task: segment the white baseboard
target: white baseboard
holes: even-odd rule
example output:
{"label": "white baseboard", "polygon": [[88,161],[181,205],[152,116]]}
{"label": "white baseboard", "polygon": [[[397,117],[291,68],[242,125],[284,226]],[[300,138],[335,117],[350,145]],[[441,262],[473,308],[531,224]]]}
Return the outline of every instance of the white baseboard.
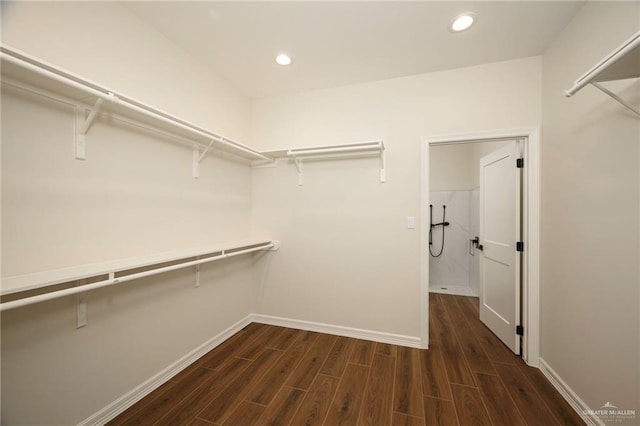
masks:
{"label": "white baseboard", "polygon": [[564,398],[589,426],[605,426],[605,423],[598,417],[594,415],[587,415],[583,414],[590,411],[589,407],[585,403],[568,385],[542,358],[539,358],[539,369]]}
{"label": "white baseboard", "polygon": [[258,314],[253,314],[253,320],[254,322],[303,330],[361,339],[402,346],[417,348],[421,348],[420,343],[420,338],[416,337],[354,328],[315,322],[306,321],[266,315]]}
{"label": "white baseboard", "polygon": [[78,424],[81,426],[90,425],[101,425],[105,424],[146,396],[204,355],[222,343],[230,337],[252,322],[253,313],[234,324],[184,356],[140,385],[94,414]]}

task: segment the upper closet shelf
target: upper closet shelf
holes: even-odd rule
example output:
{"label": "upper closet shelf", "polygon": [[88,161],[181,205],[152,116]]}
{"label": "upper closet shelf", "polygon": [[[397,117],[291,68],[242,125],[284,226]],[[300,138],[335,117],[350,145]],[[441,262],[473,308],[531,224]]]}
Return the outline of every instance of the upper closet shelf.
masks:
{"label": "upper closet shelf", "polygon": [[567,97],[572,96],[585,86],[591,84],[613,98],[638,115],[640,115],[640,108],[628,102],[598,83],[603,82],[634,78],[640,78],[640,31],[608,55],[577,80],[571,88],[565,91]]}
{"label": "upper closet shelf", "polygon": [[269,156],[275,158],[292,158],[298,172],[298,185],[302,186],[304,180],[303,165],[303,161],[308,160],[338,159],[345,158],[354,158],[366,156],[375,156],[379,157],[380,165],[380,182],[383,183],[386,179],[386,151],[383,141],[374,141],[370,142],[366,142],[338,145],[319,146],[302,148],[286,149],[270,151],[264,152]]}
{"label": "upper closet shelf", "polygon": [[84,139],[98,113],[107,112],[122,116],[157,129],[194,142],[194,177],[197,177],[197,165],[213,144],[222,151],[234,154],[250,160],[258,159],[272,161],[270,157],[239,143],[139,101],[99,85],[70,72],[66,71],[7,46],[0,46],[0,59],[3,84],[28,90],[72,103],[79,111],[80,115],[76,124],[76,158],[84,160]]}
{"label": "upper closet shelf", "polygon": [[375,155],[380,157],[380,181],[385,182],[385,147],[382,141],[369,142],[264,152],[258,151],[139,101],[116,92],[70,72],[59,68],[11,47],[0,45],[0,67],[2,84],[24,90],[74,106],[76,111],[75,124],[75,159],[84,160],[86,136],[100,113],[107,113],[116,118],[128,119],[158,131],[170,134],[194,142],[192,161],[194,179],[199,176],[199,164],[213,146],[222,151],[234,154],[252,161],[255,166],[275,165],[278,157],[292,158],[299,172],[299,185],[303,180],[302,161],[312,158],[316,159],[341,158],[367,155]]}

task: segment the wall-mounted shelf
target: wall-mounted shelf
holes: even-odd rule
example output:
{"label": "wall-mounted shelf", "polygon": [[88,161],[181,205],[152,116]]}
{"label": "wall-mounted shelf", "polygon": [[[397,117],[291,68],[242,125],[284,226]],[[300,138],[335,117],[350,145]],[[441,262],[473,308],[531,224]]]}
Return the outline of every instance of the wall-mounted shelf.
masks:
{"label": "wall-mounted shelf", "polygon": [[374,141],[339,145],[332,145],[289,149],[270,151],[264,153],[275,159],[284,158],[291,158],[298,172],[298,185],[302,186],[304,181],[303,161],[308,160],[319,160],[336,159],[353,158],[375,156],[379,158],[380,164],[380,182],[384,183],[386,179],[386,153],[383,141]]}
{"label": "wall-mounted shelf", "polygon": [[18,293],[32,292],[36,290],[45,291],[49,288],[67,283],[74,286],[67,288],[50,291],[35,295],[28,294],[24,297],[20,297],[0,304],[0,311],[16,308],[65,296],[81,293],[103,287],[127,282],[145,277],[188,267],[196,267],[196,286],[199,286],[199,265],[248,253],[266,250],[274,251],[279,249],[280,243],[276,241],[263,239],[227,243],[187,250],[156,254],[148,256],[72,267],[3,278],[1,296],[5,297],[10,295],[22,296]]}
{"label": "wall-mounted shelf", "polygon": [[107,113],[125,117],[139,123],[176,136],[194,142],[194,177],[198,177],[198,165],[211,146],[215,145],[217,149],[251,160],[259,159],[269,161],[273,159],[249,147],[134,99],[109,89],[12,48],[0,45],[0,64],[3,84],[27,90],[69,103],[76,107],[76,159],[85,159],[85,149],[86,137],[95,118],[101,113]]}
{"label": "wall-mounted shelf", "polygon": [[602,82],[635,78],[640,78],[640,31],[604,58],[582,76],[576,80],[573,86],[569,89],[565,91],[566,96],[570,97],[587,85],[590,84],[602,91],[635,113],[640,116],[640,108],[621,98],[600,84]]}
{"label": "wall-mounted shelf", "polygon": [[193,178],[199,178],[199,165],[212,147],[253,161],[253,165],[275,165],[278,157],[290,157],[298,169],[300,186],[303,182],[303,160],[312,159],[342,158],[375,155],[380,158],[380,181],[385,182],[385,147],[382,141],[294,149],[266,152],[261,152],[256,150],[127,96],[116,92],[84,78],[38,59],[11,47],[0,45],[0,59],[1,81],[3,85],[23,90],[68,104],[75,108],[75,158],[83,161],[86,157],[87,136],[96,118],[101,114],[133,121],[137,124],[193,142],[192,169]]}

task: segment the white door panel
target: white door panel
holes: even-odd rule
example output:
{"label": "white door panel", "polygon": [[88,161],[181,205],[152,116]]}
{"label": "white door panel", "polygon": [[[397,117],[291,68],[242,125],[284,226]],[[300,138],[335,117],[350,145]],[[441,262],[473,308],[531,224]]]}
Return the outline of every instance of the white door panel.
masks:
{"label": "white door panel", "polygon": [[508,145],[480,159],[480,243],[484,246],[480,261],[480,319],[515,353],[520,353],[520,339],[515,331],[520,319],[520,253],[516,251],[516,244],[520,236],[520,169],[516,168],[516,160],[519,156],[519,145],[514,141]]}

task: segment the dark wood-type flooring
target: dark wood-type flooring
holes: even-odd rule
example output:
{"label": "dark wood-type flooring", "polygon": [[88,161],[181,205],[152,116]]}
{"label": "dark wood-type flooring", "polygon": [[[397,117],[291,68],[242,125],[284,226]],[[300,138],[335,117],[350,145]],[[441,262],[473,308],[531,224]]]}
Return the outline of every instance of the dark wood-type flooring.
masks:
{"label": "dark wood-type flooring", "polygon": [[113,420],[110,425],[284,425],[536,425],[581,425],[585,424],[538,370],[527,366],[507,349],[478,319],[478,298],[430,294],[430,350],[423,350],[254,323],[249,325]]}

